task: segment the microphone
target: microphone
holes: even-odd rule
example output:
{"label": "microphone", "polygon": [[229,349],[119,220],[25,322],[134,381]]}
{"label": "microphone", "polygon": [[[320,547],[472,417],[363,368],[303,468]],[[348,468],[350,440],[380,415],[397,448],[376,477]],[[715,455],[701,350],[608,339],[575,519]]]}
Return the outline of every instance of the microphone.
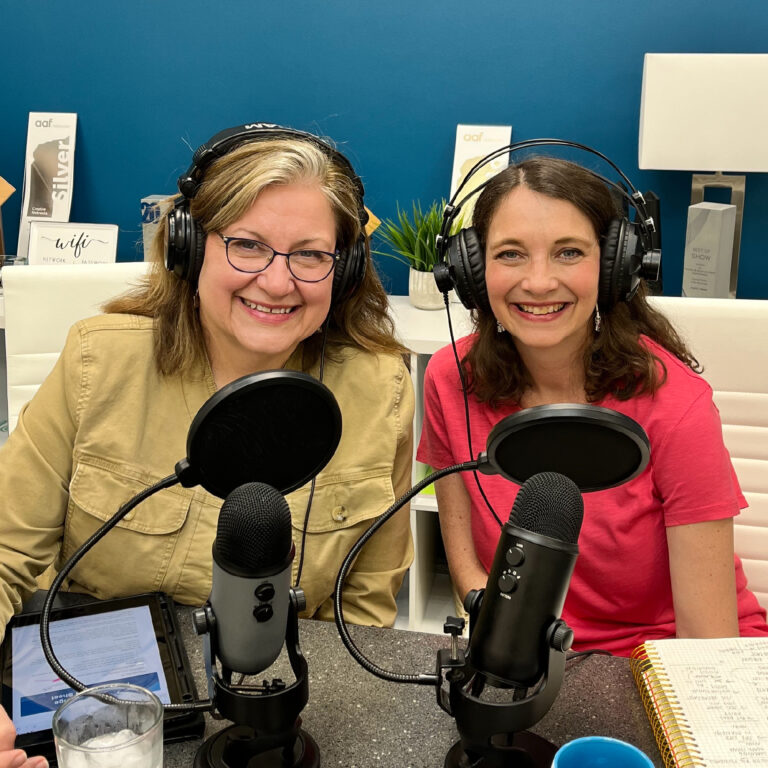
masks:
{"label": "microphone", "polygon": [[209,602],[212,614],[217,654],[223,666],[232,671],[246,675],[259,673],[268,668],[278,657],[285,641],[290,597],[291,566],[295,552],[291,534],[291,516],[289,506],[284,496],[266,483],[252,482],[237,487],[226,498],[221,507],[213,549],[212,589]]}
{"label": "microphone", "polygon": [[484,593],[470,592],[465,601],[466,608],[482,594],[482,600],[469,641],[469,657],[472,667],[498,686],[530,687],[540,679],[546,668],[550,647],[567,651],[573,640],[572,630],[559,620],[578,553],[577,542],[583,516],[583,501],[577,485],[566,476],[553,472],[544,472],[532,476],[522,485],[515,500],[508,522],[504,525]]}

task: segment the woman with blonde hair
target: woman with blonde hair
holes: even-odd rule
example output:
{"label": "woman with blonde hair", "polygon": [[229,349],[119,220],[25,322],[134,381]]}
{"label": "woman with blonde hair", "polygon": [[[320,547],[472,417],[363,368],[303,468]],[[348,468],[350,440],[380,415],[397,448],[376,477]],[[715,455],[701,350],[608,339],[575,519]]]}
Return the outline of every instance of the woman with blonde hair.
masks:
{"label": "woman with blonde hair", "polygon": [[[285,368],[318,376],[337,398],[344,424],[338,450],[314,483],[289,494],[295,543],[294,578],[302,563],[301,584],[307,603],[302,616],[333,619],[332,593],[340,562],[361,533],[410,485],[413,399],[411,382],[387,312],[387,298],[371,261],[362,184],[345,156],[315,135],[267,124],[253,124],[222,131],[197,151],[189,171],[178,180],[181,193],[154,246],[154,267],[140,287],[106,304],[105,314],[75,324],[53,371],[21,413],[18,425],[0,453],[0,633],[49,565],[60,566],[122,503],[168,474],[185,451],[186,434],[197,411],[217,390],[248,373]],[[200,604],[208,598],[211,584],[211,550],[221,501],[199,488],[169,488],[149,498],[116,526],[73,570],[66,588],[104,598],[160,590],[185,604]],[[404,509],[360,555],[344,589],[345,615],[353,623],[391,626],[396,616],[395,598],[413,555],[408,514]]]}

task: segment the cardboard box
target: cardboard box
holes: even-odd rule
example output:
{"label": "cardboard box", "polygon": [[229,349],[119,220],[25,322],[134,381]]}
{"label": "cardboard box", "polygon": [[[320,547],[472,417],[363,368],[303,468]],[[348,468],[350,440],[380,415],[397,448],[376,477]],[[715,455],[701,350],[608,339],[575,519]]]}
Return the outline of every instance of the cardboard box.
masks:
{"label": "cardboard box", "polygon": [[[4,240],[2,218],[2,207],[9,197],[15,192],[15,188],[0,176],[0,257],[5,254]],[[0,266],[2,263],[2,258],[0,258]]]}
{"label": "cardboard box", "polygon": [[688,210],[682,291],[682,296],[711,297],[729,298],[730,293],[730,278],[736,215],[736,206],[732,205],[708,202],[702,202],[690,206]]}

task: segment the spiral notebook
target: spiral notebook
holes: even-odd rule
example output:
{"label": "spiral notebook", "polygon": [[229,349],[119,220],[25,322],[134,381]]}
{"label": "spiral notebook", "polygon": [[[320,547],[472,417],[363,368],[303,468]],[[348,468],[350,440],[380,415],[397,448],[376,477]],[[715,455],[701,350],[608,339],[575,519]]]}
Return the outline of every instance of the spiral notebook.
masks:
{"label": "spiral notebook", "polygon": [[639,689],[666,768],[768,768],[768,638],[726,638],[721,639],[686,640],[672,639],[647,642],[635,650],[630,661],[631,670]]}

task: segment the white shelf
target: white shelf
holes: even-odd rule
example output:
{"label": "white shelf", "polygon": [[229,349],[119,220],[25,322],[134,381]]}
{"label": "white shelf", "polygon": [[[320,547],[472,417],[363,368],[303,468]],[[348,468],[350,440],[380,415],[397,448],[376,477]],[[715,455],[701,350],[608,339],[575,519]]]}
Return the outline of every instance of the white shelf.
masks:
{"label": "white shelf", "polygon": [[437,513],[438,509],[436,496],[432,494],[425,494],[423,493],[418,495],[411,500],[411,508],[429,512]]}
{"label": "white shelf", "polygon": [[456,615],[456,610],[451,581],[448,574],[434,573],[428,589],[430,597],[425,606],[425,610],[419,618],[419,631],[439,634],[443,634],[443,627],[447,617]]}
{"label": "white shelf", "polygon": [[[442,548],[436,497],[432,494],[421,493],[411,501],[411,524],[414,542],[414,560],[408,575],[407,601],[399,602],[398,626],[403,626],[405,617],[401,614],[407,611],[409,629],[442,634],[446,617],[456,615],[457,610],[454,600],[451,580],[444,567],[435,567]],[[411,350],[411,374],[416,398],[414,420],[414,445],[418,445],[423,417],[423,388],[424,372],[431,355],[450,342],[449,326],[445,309],[431,311],[417,309],[411,305],[407,296],[390,296],[389,301],[397,338]],[[460,304],[449,303],[454,336],[457,340],[472,331],[470,313]],[[413,485],[424,478],[425,466],[414,461],[412,476]],[[398,599],[404,596],[404,589]]]}
{"label": "white shelf", "polygon": [[[450,342],[448,322],[445,309],[435,310],[421,310],[412,306],[407,296],[389,296],[389,304],[395,325],[395,332],[402,343],[416,355],[430,355]],[[454,335],[457,339],[470,333],[472,328],[470,314],[461,304],[451,302],[449,306]]]}

